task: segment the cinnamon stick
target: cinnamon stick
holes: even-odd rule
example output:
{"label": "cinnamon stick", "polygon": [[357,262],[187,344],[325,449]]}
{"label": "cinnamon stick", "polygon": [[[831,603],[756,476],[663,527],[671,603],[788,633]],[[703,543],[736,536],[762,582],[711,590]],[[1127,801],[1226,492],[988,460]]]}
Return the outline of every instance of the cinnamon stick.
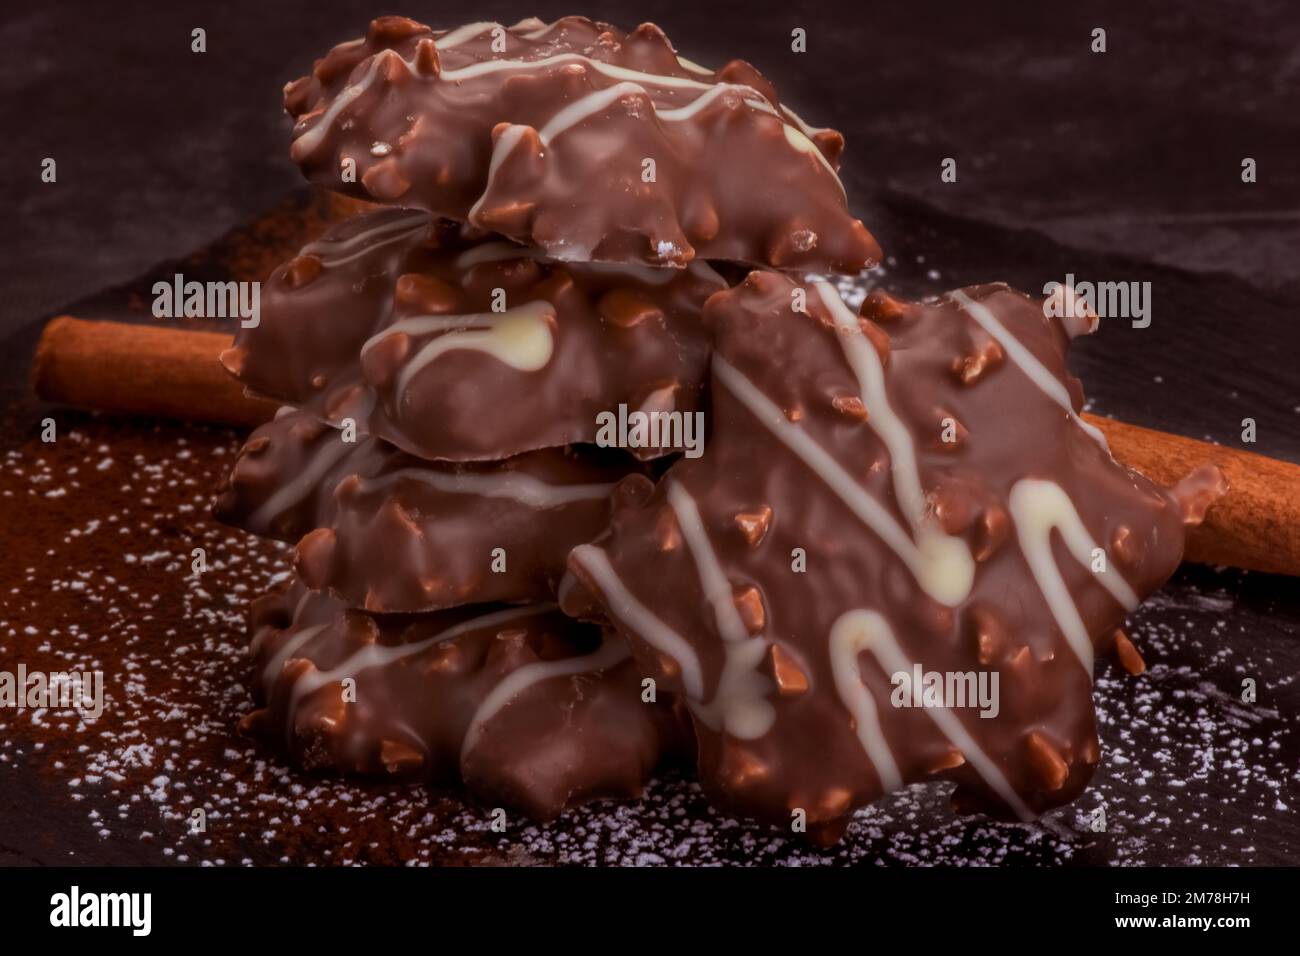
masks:
{"label": "cinnamon stick", "polygon": [[[216,357],[229,343],[229,335],[108,322],[92,322],[62,315],[48,323],[37,350],[34,369],[35,392],[45,401],[106,411],[249,426],[260,424],[274,415],[276,404],[251,397],[220,366]],[[1300,576],[1300,465],[1091,415],[1083,416],[1104,431],[1115,459],[1166,486],[1173,485],[1200,465],[1218,465],[1231,484],[1228,493],[1211,507],[1202,525],[1189,529],[1187,560]]]}
{"label": "cinnamon stick", "polygon": [[1115,459],[1163,485],[1173,485],[1198,466],[1208,464],[1218,466],[1228,480],[1229,492],[1209,509],[1202,524],[1189,530],[1185,560],[1209,564],[1222,564],[1271,573],[1300,575],[1300,465],[1087,414],[1083,417],[1102,429]]}
{"label": "cinnamon stick", "polygon": [[124,323],[89,321],[63,315],[48,322],[37,347],[33,369],[35,393],[45,401],[87,409],[252,427],[272,417],[277,405],[245,396],[242,386],[227,374],[215,357],[230,344],[230,335]]}

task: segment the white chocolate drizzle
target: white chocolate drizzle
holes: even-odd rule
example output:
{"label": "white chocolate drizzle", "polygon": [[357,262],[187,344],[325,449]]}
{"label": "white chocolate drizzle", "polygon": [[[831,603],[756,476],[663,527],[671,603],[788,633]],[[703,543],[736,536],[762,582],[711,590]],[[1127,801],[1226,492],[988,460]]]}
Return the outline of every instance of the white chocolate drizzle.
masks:
{"label": "white chocolate drizzle", "polygon": [[852,476],[823,448],[796,424],[789,421],[778,407],[738,370],[715,352],[712,366],[715,377],[779,440],[807,465],[840,499],[864,523],[903,561],[924,591],[942,604],[953,607],[968,596],[973,579],[973,563],[968,549],[960,540],[933,533],[920,534],[915,541],[882,504],[864,490]]}
{"label": "white chocolate drizzle", "polygon": [[[592,261],[567,263],[571,268],[599,275],[624,277],[642,284],[652,286],[663,286],[675,281],[682,270],[629,263]],[[720,289],[728,287],[726,281],[706,262],[697,258],[688,263],[685,270],[693,274],[699,279],[717,285]]]}
{"label": "white chocolate drizzle", "polygon": [[269,698],[272,683],[289,659],[308,641],[324,630],[328,625],[322,624],[300,630],[284,643],[271,658],[263,670],[263,685]]}
{"label": "white chocolate drizzle", "polygon": [[[913,664],[900,647],[886,619],[875,610],[858,609],[845,612],[835,622],[829,634],[829,652],[837,691],[854,720],[856,733],[866,755],[875,768],[886,793],[902,786],[901,775],[880,725],[875,702],[862,683],[858,659],[863,652],[870,650],[886,674],[912,671]],[[992,759],[982,750],[960,721],[948,708],[930,708],[924,711],[949,741],[956,746],[980,776],[1022,820],[1032,820],[1035,815],[1023,802]]]}
{"label": "white chocolate drizzle", "polygon": [[[663,110],[654,104],[651,94],[638,82],[626,80],[587,95],[563,108],[540,129],[538,137],[543,147],[549,146],[556,138],[584,120],[628,96],[642,95],[648,99],[652,110],[661,122],[679,122],[688,121],[715,99],[728,93],[738,94],[745,106],[779,116],[774,107],[750,87],[736,84],[697,84],[706,90],[687,105]],[[490,193],[497,172],[507,156],[516,148],[528,126],[511,125],[500,134],[494,144],[484,191],[472,207],[469,216],[472,221]],[[786,124],[784,128],[787,139],[794,148],[814,156],[827,170],[843,192],[843,187],[835,171],[815,144],[795,128]],[[603,64],[607,73],[616,70],[641,76],[652,76]]]}
{"label": "white chocolate drizzle", "polygon": [[369,339],[362,345],[362,355],[390,336],[402,333],[415,336],[441,332],[414,355],[398,375],[394,388],[399,394],[405,391],[416,374],[440,356],[452,350],[465,349],[483,352],[521,371],[536,371],[548,365],[554,348],[554,339],[551,327],[555,317],[555,309],[550,303],[538,300],[502,312],[444,316],[415,316],[400,320]]}
{"label": "white chocolate drizzle", "polygon": [[545,259],[544,255],[539,249],[505,241],[482,242],[457,256],[456,264],[459,269],[467,269],[480,264],[526,259],[533,260]]}
{"label": "white chocolate drizzle", "polygon": [[554,29],[555,23],[548,24],[536,17],[529,17],[520,20],[509,29],[516,31],[529,30],[530,32],[520,34],[526,39],[537,39]]}
{"label": "white chocolate drizzle", "polygon": [[[556,261],[537,248],[506,241],[493,241],[479,244],[460,254],[456,260],[457,268],[466,269],[482,264],[525,259],[546,262]],[[661,268],[633,263],[599,262],[572,262],[567,264],[570,269],[601,275],[622,276],[649,286],[667,285],[679,278],[679,270]],[[699,279],[723,288],[727,287],[727,281],[705,261],[697,258],[688,263],[685,271],[692,273]]]}
{"label": "white chocolate drizzle", "polygon": [[858,392],[867,414],[866,423],[884,443],[889,454],[894,491],[903,514],[915,529],[920,524],[926,510],[926,498],[921,484],[913,440],[910,432],[894,411],[887,395],[884,368],[877,350],[866,338],[862,331],[859,317],[846,306],[833,286],[825,280],[815,280],[812,285],[830,313],[839,333],[836,337],[858,382]]}
{"label": "white chocolate drizzle", "polygon": [[[719,87],[727,87],[741,92],[747,104],[781,118],[792,120],[809,139],[826,130],[810,126],[792,110],[783,107],[780,114],[758,90],[747,85],[710,83],[683,77],[650,73],[619,66],[574,53],[564,53],[534,60],[497,59],[479,62],[459,69],[443,71],[441,78],[457,82],[493,73],[570,63],[577,63],[613,79],[672,89],[705,91]],[[687,70],[711,76],[711,71],[692,63]],[[838,183],[838,176],[823,155],[822,160]]]}
{"label": "white chocolate drizzle", "polygon": [[703,698],[703,674],[698,655],[685,639],[650,611],[627,589],[602,550],[591,544],[577,546],[570,554],[570,558],[586,572],[603,594],[605,606],[613,618],[620,622],[647,643],[676,662],[681,671],[684,690],[693,703]]}
{"label": "white chocolate drizzle", "polygon": [[[398,660],[418,654],[437,644],[445,642],[470,632],[490,628],[523,618],[542,614],[555,609],[553,604],[542,604],[505,609],[478,616],[446,629],[422,641],[397,645],[369,644],[356,651],[336,667],[323,671],[314,669],[304,672],[293,684],[287,708],[287,735],[291,740],[297,707],[303,697],[328,684],[350,677],[354,678],[362,671],[390,664]],[[326,624],[300,632],[271,664],[278,665],[273,671],[268,665],[268,673],[273,677],[290,657],[305,641],[330,625]]]}
{"label": "white chocolate drizzle", "polygon": [[[694,90],[706,90],[716,85],[684,77],[650,73],[608,63],[577,53],[563,53],[532,60],[493,59],[482,61],[455,70],[443,70],[441,78],[456,82],[496,73],[566,64],[576,63],[616,80],[653,85],[671,89]],[[744,86],[745,90],[761,98],[761,94],[752,87]]]}
{"label": "white chocolate drizzle", "polygon": [[413,481],[428,485],[443,493],[513,500],[532,508],[541,509],[557,507],[579,501],[607,498],[615,486],[613,483],[558,485],[547,483],[531,475],[513,472],[488,474],[471,472],[449,473],[419,467],[401,469],[367,480],[364,485],[371,490],[390,486],[400,481]]}
{"label": "white chocolate drizzle", "polygon": [[661,121],[680,122],[692,119],[715,99],[733,93],[747,106],[772,115],[778,115],[769,102],[764,99],[755,99],[748,95],[754,92],[751,88],[740,84],[721,83],[711,86],[708,90],[687,104],[671,109],[656,109],[656,114]]}
{"label": "white chocolate drizzle", "polygon": [[692,708],[698,714],[710,709],[723,730],[740,739],[756,739],[768,732],[775,720],[775,709],[766,698],[771,689],[771,682],[758,671],[769,645],[762,638],[751,637],[736,607],[733,590],[713,548],[694,499],[676,480],[668,480],[667,497],[697,569],[703,595],[712,609],[718,633],[723,640],[724,662],[712,702]]}
{"label": "white chocolate drizzle", "polygon": [[[709,83],[685,77],[649,73],[604,62],[581,54],[565,53],[533,60],[492,59],[441,72],[440,81],[456,83],[496,73],[576,63],[620,82],[608,89],[596,91],[562,110],[561,115],[572,111],[577,118],[567,122],[560,131],[597,111],[623,95],[638,91],[650,97],[643,85],[682,90],[701,91],[701,95],[685,106],[656,112],[660,119],[668,121],[690,118],[710,100],[726,91],[738,92],[746,105],[777,117],[785,123],[793,122],[808,140],[823,130],[812,128],[788,108],[779,111],[757,90],[747,85]],[[396,58],[414,75],[413,61],[407,61],[391,49],[376,53],[369,67],[358,81],[340,91],[328,108],[311,127],[300,134],[293,145],[293,157],[303,159],[318,147],[339,113],[366,91],[375,79],[381,58]],[[497,139],[489,166],[488,189],[493,181],[492,174],[519,140],[523,127],[511,126]],[[500,24],[481,22],[459,28],[434,40],[439,49],[455,45]],[[843,185],[833,166],[814,144],[813,154],[844,194]],[[585,102],[620,87],[623,91],[615,96],[594,100],[595,105]],[[543,129],[551,128],[559,117],[558,113]],[[788,136],[791,143],[802,151],[807,149]],[[482,195],[473,208],[478,209],[483,200]],[[543,143],[548,143],[547,136],[541,135]]]}
{"label": "white chocolate drizzle", "polygon": [[[595,91],[569,104],[557,112],[538,132],[538,137],[543,147],[548,146],[559,136],[589,117],[607,108],[625,97],[640,95],[649,98],[649,93],[641,85],[630,82],[619,82],[609,87]],[[489,174],[489,184],[492,178],[490,169]]]}
{"label": "white chocolate drizzle", "polygon": [[1073,408],[1068,391],[1063,383],[1046,368],[994,315],[986,306],[973,300],[960,289],[949,294],[963,310],[992,336],[1004,350],[1008,357],[1016,364],[1035,386],[1065,411],[1074,422],[1105,449],[1108,445],[1101,431],[1080,418]]}
{"label": "white chocolate drizzle", "polygon": [[[1093,649],[1085,626],[1052,554],[1051,533],[1056,530],[1072,556],[1086,567],[1090,567],[1097,544],[1089,534],[1066,492],[1054,482],[1026,478],[1016,482],[1008,495],[1008,506],[1016,528],[1019,544],[1035,580],[1059,628],[1091,679],[1093,670]],[[1094,572],[1094,576],[1126,611],[1133,611],[1139,603],[1138,597],[1115,569],[1109,568],[1103,572]]]}
{"label": "white chocolate drizzle", "polygon": [[[250,642],[249,651],[254,657],[260,654],[262,646],[277,630],[271,627],[263,627],[256,632]],[[297,603],[291,615],[290,620],[296,623],[314,592],[306,589]],[[269,668],[263,668],[264,684],[272,680],[279,668]],[[287,654],[281,661],[280,667],[287,658]]]}
{"label": "white chocolate drizzle", "polygon": [[968,547],[961,539],[946,535],[927,515],[927,501],[920,479],[914,443],[909,429],[893,410],[887,394],[884,367],[875,348],[863,334],[859,317],[846,306],[833,286],[824,280],[814,280],[813,286],[836,324],[839,342],[859,384],[859,395],[867,412],[867,425],[880,437],[888,452],[895,496],[912,529],[917,548],[928,560],[937,561],[953,578],[950,588],[944,587],[956,604],[967,596],[974,579],[974,560]]}
{"label": "white chocolate drizzle", "polygon": [[462,763],[481,738],[485,726],[493,717],[530,687],[550,679],[605,671],[619,664],[631,655],[623,641],[609,634],[603,634],[600,646],[592,653],[579,657],[532,663],[519,668],[506,676],[487,694],[474,713],[463,740],[460,758]]}
{"label": "white chocolate drizzle", "polygon": [[345,264],[376,249],[404,239],[430,221],[427,213],[418,211],[395,217],[391,220],[360,232],[346,239],[319,239],[303,247],[302,254],[317,254],[321,259],[322,265],[333,267]]}
{"label": "white chocolate drizzle", "polygon": [[357,446],[343,441],[339,433],[331,432],[303,467],[297,476],[277,489],[248,519],[250,527],[260,529],[268,527],[275,517],[300,502],[316,488],[324,477],[335,465]]}
{"label": "white chocolate drizzle", "polygon": [[675,411],[677,404],[676,400],[678,388],[677,384],[671,383],[652,390],[645,397],[639,406],[637,411],[650,415]]}
{"label": "white chocolate drizzle", "polygon": [[480,211],[488,195],[488,190],[505,158],[511,154],[523,135],[530,127],[524,125],[510,124],[500,133],[493,145],[493,149],[490,156],[485,188],[468,212],[467,218],[472,221]]}
{"label": "white chocolate drizzle", "polygon": [[[384,50],[374,56],[362,77],[356,82],[339,91],[330,105],[317,119],[315,123],[296,138],[291,147],[291,157],[296,161],[303,159],[316,149],[341,111],[364,93],[374,81],[381,60],[386,57],[394,57],[405,63],[399,55],[390,50]],[[300,119],[299,124],[310,118],[310,114]]]}
{"label": "white chocolate drizzle", "polygon": [[[827,132],[828,128],[813,127],[799,116],[794,110],[783,106],[782,110],[786,116],[796,124],[804,135],[810,139],[820,133]],[[680,55],[677,55],[678,64],[684,69],[690,72],[705,76],[713,76],[716,71]]]}
{"label": "white chocolate drizzle", "polygon": [[681,67],[691,72],[701,75],[712,76],[715,71],[705,67],[687,58],[677,55],[677,61]]}
{"label": "white chocolate drizzle", "polygon": [[456,28],[435,36],[435,46],[439,51],[449,49],[476,37],[495,28],[505,29],[503,25],[494,21],[479,21]]}
{"label": "white chocolate drizzle", "polygon": [[[1052,555],[1051,532],[1056,529],[1075,560],[1091,568],[1092,554],[1098,547],[1083,524],[1069,496],[1059,485],[1045,480],[1025,478],[1015,483],[1008,497],[1008,506],[1016,528],[1018,543],[1054,619],[1091,681],[1094,654],[1087,630]],[[950,294],[960,307],[1000,344],[1009,357],[1041,392],[1063,409],[1076,424],[1105,450],[1108,446],[1101,431],[1080,418],[1074,410],[1066,387],[999,321],[990,309],[958,290]],[[1139,605],[1138,597],[1113,567],[1094,576],[1127,612]],[[1093,330],[1092,323],[1077,329],[1065,328],[1069,336]]]}

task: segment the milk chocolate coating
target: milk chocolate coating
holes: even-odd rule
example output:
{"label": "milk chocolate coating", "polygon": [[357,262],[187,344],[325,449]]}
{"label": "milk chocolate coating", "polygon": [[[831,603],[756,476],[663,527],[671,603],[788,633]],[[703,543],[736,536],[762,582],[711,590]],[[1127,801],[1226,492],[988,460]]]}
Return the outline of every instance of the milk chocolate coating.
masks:
{"label": "milk chocolate coating", "polygon": [[[837,839],[852,810],[903,784],[934,779],[954,780],[958,807],[1027,818],[1079,794],[1100,759],[1091,698],[1092,652],[1112,647],[1127,610],[1166,579],[1181,559],[1184,513],[1168,491],[1117,464],[1075,417],[1083,395],[1064,364],[1072,328],[1045,314],[1041,303],[999,284],[969,288],[926,303],[905,303],[874,294],[859,319],[829,289],[755,272],[741,286],[711,298],[707,311],[719,334],[713,364],[711,442],[702,458],[674,463],[654,491],[617,508],[608,534],[572,552],[561,603],[571,613],[612,620],[661,687],[686,693],[699,737],[701,782],[721,807],[789,827],[800,809],[817,838]],[[915,663],[927,672],[999,675],[999,711],[985,719],[976,708],[904,708],[891,704],[892,676]],[[1002,327],[1001,340],[973,318],[976,313]],[[1135,592],[1122,605],[1107,587]],[[1060,592],[1048,603],[1052,577],[1060,574]]]}
{"label": "milk chocolate coating", "polygon": [[608,521],[611,491],[620,478],[638,469],[634,461],[620,452],[589,447],[546,449],[497,462],[474,464],[429,463],[416,459],[373,437],[345,443],[340,432],[305,413],[288,410],[251,434],[213,508],[217,519],[254,533],[296,543],[295,566],[309,587],[330,590],[350,605],[383,612],[414,612],[491,601],[521,602],[553,599],[570,548],[596,536]]}
{"label": "milk chocolate coating", "polygon": [[782,105],[773,87],[749,64],[736,60],[713,72],[679,58],[660,28],[646,23],[631,33],[577,16],[546,24],[530,19],[510,27],[484,23],[441,32],[398,16],[374,20],[366,37],[336,46],[307,75],[285,86],[285,109],[296,120],[291,156],[311,182],[369,200],[422,209],[512,237],[562,260],[628,262],[681,267],[696,257],[765,264],[781,268],[854,273],[880,259],[880,248],[862,224],[851,216],[835,170],[844,142],[838,131],[812,128]]}
{"label": "milk chocolate coating", "polygon": [[478,606],[421,615],[374,615],[347,608],[337,600],[294,581],[252,602],[253,693],[259,707],[241,721],[241,730],[258,737],[302,767],[462,785],[483,804],[517,809],[539,820],[549,820],[576,803],[597,797],[637,797],[648,775],[666,758],[684,752],[685,722],[670,702],[642,703],[639,672],[618,637],[567,618],[549,606]]}
{"label": "milk chocolate coating", "polygon": [[[619,408],[696,412],[701,406],[711,337],[700,320],[703,301],[727,282],[704,262],[680,271],[597,264],[563,265],[541,258],[537,252],[497,238],[468,238],[459,227],[408,210],[386,210],[338,224],[271,275],[262,288],[259,325],[240,329],[221,361],[251,392],[300,407],[334,424],[352,418],[360,431],[375,434],[421,458],[453,461],[496,460],[531,450],[597,439],[597,414]],[[661,454],[660,449],[643,449],[643,457]]]}

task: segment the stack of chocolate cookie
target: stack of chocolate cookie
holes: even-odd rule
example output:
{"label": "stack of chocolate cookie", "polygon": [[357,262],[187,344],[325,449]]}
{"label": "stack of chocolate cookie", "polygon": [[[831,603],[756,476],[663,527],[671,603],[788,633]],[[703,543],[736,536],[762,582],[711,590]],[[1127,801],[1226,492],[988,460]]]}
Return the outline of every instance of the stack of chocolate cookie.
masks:
{"label": "stack of chocolate cookie", "polygon": [[[276,271],[263,289],[261,325],[241,331],[222,361],[253,393],[286,403],[281,415],[250,437],[215,508],[221,519],[295,544],[295,580],[253,605],[255,692],[261,705],[245,725],[306,766],[462,781],[472,795],[548,818],[583,797],[633,794],[665,756],[687,756],[722,807],[834,839],[854,808],[912,780],[955,779],[964,805],[1026,817],[1078,794],[1099,758],[1089,690],[1095,649],[1131,646],[1118,628],[1127,612],[1177,566],[1183,530],[1215,492],[1208,475],[1168,492],[1116,464],[1079,414],[1082,392],[1064,367],[1069,340],[1096,323],[1066,295],[1048,306],[996,285],[913,305],[875,294],[856,315],[825,276],[872,267],[880,250],[850,213],[836,171],[843,138],[800,120],[755,69],[738,61],[713,71],[680,57],[652,24],[628,33],[580,18],[439,30],[392,16],[374,22],[365,38],[337,46],[285,92],[295,124],[292,156],[312,182],[386,207],[342,222]],[[710,437],[702,456],[660,439],[611,449],[600,423],[609,416],[666,422],[708,412]],[[916,687],[916,707],[892,702],[899,681],[937,672],[999,690],[980,710]]]}

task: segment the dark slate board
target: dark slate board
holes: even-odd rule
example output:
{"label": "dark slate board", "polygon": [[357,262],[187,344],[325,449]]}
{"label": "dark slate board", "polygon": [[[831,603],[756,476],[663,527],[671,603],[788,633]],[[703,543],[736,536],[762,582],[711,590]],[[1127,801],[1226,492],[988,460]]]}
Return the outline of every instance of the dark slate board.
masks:
{"label": "dark slate board", "polygon": [[[42,448],[34,436],[44,408],[27,393],[28,362],[41,322],[32,322],[6,341],[0,357],[12,494],[0,499],[14,555],[0,576],[0,668],[58,648],[71,623],[84,622],[73,643],[96,645],[111,660],[118,639],[132,649],[133,674],[164,703],[205,721],[195,741],[170,745],[185,763],[166,769],[161,735],[149,761],[120,740],[32,727],[26,715],[0,714],[0,806],[0,863],[402,862],[712,863],[1300,864],[1300,829],[1295,810],[1300,772],[1300,596],[1294,580],[1189,565],[1134,618],[1132,633],[1150,668],[1134,680],[1103,661],[1097,681],[1104,759],[1091,788],[1074,804],[1029,827],[951,817],[939,788],[914,788],[861,812],[842,845],[820,852],[762,828],[718,818],[680,775],[668,772],[639,804],[578,809],[547,828],[516,822],[504,836],[490,833],[482,810],[421,789],[308,778],[286,771],[234,735],[234,721],[248,706],[237,607],[276,569],[279,551],[218,529],[201,511],[180,509],[147,468],[213,481],[239,439],[233,431],[54,411],[75,444]],[[1154,322],[1144,331],[1113,321],[1077,349],[1075,365],[1098,411],[1150,426],[1231,443],[1245,415],[1258,419],[1260,452],[1300,461],[1292,311],[1285,302],[1232,275],[1199,274],[1060,245],[1040,234],[951,217],[907,195],[882,194],[873,222],[893,256],[878,280],[907,295],[1000,278],[1031,290],[1065,276],[1150,280],[1154,290]],[[142,319],[153,275],[254,277],[301,240],[313,223],[316,200],[301,194],[193,256],[59,310],[86,317]],[[197,585],[175,564],[122,562],[122,551],[184,555],[195,541],[206,542],[216,557],[240,562]],[[134,523],[132,534],[106,547],[67,539],[62,532],[106,511]],[[127,617],[100,601],[108,578],[148,596]],[[218,808],[205,836],[188,834],[186,798]],[[51,499],[32,477],[45,471],[71,489]],[[1243,678],[1258,681],[1257,703],[1239,700]],[[1092,811],[1105,807],[1107,832],[1088,831]],[[89,580],[89,596],[69,595],[66,581]],[[205,490],[192,487],[175,500],[198,501]],[[141,512],[140,487],[159,489]],[[111,461],[102,480],[93,464],[103,454]],[[90,758],[76,749],[91,738]]]}

